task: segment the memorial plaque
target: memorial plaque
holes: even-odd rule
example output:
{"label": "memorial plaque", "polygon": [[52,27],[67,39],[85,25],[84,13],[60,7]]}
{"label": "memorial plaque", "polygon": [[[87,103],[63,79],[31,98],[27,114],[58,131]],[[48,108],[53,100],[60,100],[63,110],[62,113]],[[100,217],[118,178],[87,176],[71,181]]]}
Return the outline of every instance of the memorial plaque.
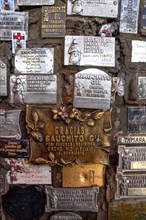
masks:
{"label": "memorial plaque", "polygon": [[76,165],[72,167],[63,167],[63,187],[84,187],[97,186],[101,187],[104,186],[105,180],[104,182],[105,176],[105,165],[101,164],[91,164],[87,165]]}
{"label": "memorial plaque", "polygon": [[139,8],[140,1],[138,0],[121,0],[121,5],[120,22],[120,32],[123,33],[128,33],[137,34],[138,24]]}
{"label": "memorial plaque", "polygon": [[12,31],[26,31],[27,37],[28,35],[28,12],[18,12],[5,11],[1,12],[0,13],[0,40],[9,41],[13,40],[12,39]]}
{"label": "memorial plaque", "polygon": [[97,212],[98,210],[97,200],[98,198],[99,188],[80,188],[76,189],[72,188],[47,188],[46,186],[47,203],[46,208],[46,212],[57,211],[62,211],[60,210],[67,211],[88,211]]}
{"label": "memorial plaque", "polygon": [[116,18],[118,14],[118,0],[99,0],[83,0],[85,1],[79,0],[68,0],[67,3],[67,14],[70,15],[78,15],[89,16],[106,17]]}
{"label": "memorial plaque", "polygon": [[66,26],[66,4],[59,6],[46,7],[42,7],[42,30],[41,28],[42,33],[42,37],[45,38],[52,37],[50,38],[57,37],[63,37],[65,36]]}
{"label": "memorial plaque", "polygon": [[19,141],[15,141],[11,140],[12,141],[4,140],[0,140],[0,156],[3,157],[8,157],[8,158],[12,157],[17,158],[17,157],[19,158],[23,157],[21,158],[28,158],[29,156],[29,142],[30,141],[26,140],[23,139]]}
{"label": "memorial plaque", "polygon": [[69,212],[63,212],[56,214],[52,216],[51,216],[50,220],[82,220],[82,216],[81,218],[79,215]]}
{"label": "memorial plaque", "polygon": [[54,70],[54,49],[52,48],[34,48],[30,49],[21,49],[16,53],[15,60],[15,73],[26,74],[52,74]]}
{"label": "memorial plaque", "polygon": [[146,77],[138,77],[138,98],[141,99],[146,99]]}
{"label": "memorial plaque", "polygon": [[34,184],[50,184],[52,183],[51,174],[51,167],[47,165],[34,165],[29,163],[28,160],[24,159],[15,159],[11,158],[13,159],[5,159],[5,160],[10,166],[10,171],[7,172],[7,182],[10,184],[25,184],[29,185]]}
{"label": "memorial plaque", "polygon": [[146,198],[146,176],[145,174],[141,174],[135,173],[137,174],[129,174],[125,175],[119,174],[117,176],[117,191],[115,195],[115,199],[132,198]]}
{"label": "memorial plaque", "polygon": [[119,165],[117,169],[118,172],[122,172],[137,171],[142,171],[146,170],[146,147],[144,146],[129,146],[131,147],[125,146],[118,146],[119,160]]}
{"label": "memorial plaque", "polygon": [[6,110],[6,111],[2,109],[0,109],[0,138],[9,138],[13,139],[14,138],[18,140],[21,138],[21,132],[19,124],[19,118],[21,111],[22,110]]}
{"label": "memorial plaque", "polygon": [[129,145],[133,144],[131,145],[135,144],[133,145],[138,144],[139,145],[140,144],[144,144],[145,146],[146,142],[146,136],[141,136],[143,135],[140,136],[136,135],[132,136],[134,135],[130,136],[132,135],[128,136],[118,136],[118,144],[124,144]]}
{"label": "memorial plaque", "polygon": [[55,4],[55,0],[17,0],[17,4],[20,6],[31,6],[34,5],[32,6],[43,5],[51,5]]}
{"label": "memorial plaque", "polygon": [[78,72],[75,76],[75,83],[74,88],[75,86],[74,93],[74,107],[81,108],[103,109],[109,109],[110,107],[111,93],[111,76],[110,76],[105,72],[101,70],[91,68],[93,69],[88,69]]}
{"label": "memorial plaque", "polygon": [[145,220],[146,218],[146,202],[144,198],[144,200],[140,200],[138,199],[134,200],[130,199],[132,200],[120,201],[118,201],[110,202],[109,205],[108,219],[111,220],[130,220]]}
{"label": "memorial plaque", "polygon": [[7,69],[6,64],[1,61],[0,62],[0,97],[8,96],[7,95]]}
{"label": "memorial plaque", "polygon": [[142,106],[140,107],[128,107],[128,132],[131,134],[138,134],[136,133],[142,134],[146,133],[146,107]]}
{"label": "memorial plaque", "polygon": [[57,76],[55,75],[21,75],[15,76],[17,75],[12,75],[10,79],[10,93],[11,97],[10,102],[13,103],[26,103],[47,104],[56,104],[57,100]]}
{"label": "memorial plaque", "polygon": [[87,112],[82,113],[76,109],[69,108],[67,109],[64,107],[49,109],[48,106],[43,106],[38,108],[37,106],[26,106],[26,126],[27,130],[31,137],[30,143],[31,147],[31,155],[30,160],[35,163],[48,163],[51,165],[59,164],[57,165],[67,165],[78,162],[85,163],[97,163],[108,164],[108,147],[110,147],[110,133],[109,133],[112,128],[111,121],[111,110],[104,112],[95,111],[92,113]]}
{"label": "memorial plaque", "polygon": [[146,62],[146,41],[132,40],[132,55],[131,62]]}
{"label": "memorial plaque", "polygon": [[5,10],[14,11],[14,0],[0,0],[0,8],[1,10]]}
{"label": "memorial plaque", "polygon": [[69,36],[69,35],[65,37],[64,61],[64,64],[67,65],[92,66],[101,66],[114,67],[115,65],[115,38],[111,37],[103,37],[83,36]]}

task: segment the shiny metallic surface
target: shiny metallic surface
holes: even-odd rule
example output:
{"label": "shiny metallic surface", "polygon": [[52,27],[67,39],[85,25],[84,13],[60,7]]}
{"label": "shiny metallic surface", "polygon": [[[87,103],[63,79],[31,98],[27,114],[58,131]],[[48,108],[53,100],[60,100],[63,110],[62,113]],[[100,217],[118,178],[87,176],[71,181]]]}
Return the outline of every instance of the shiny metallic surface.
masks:
{"label": "shiny metallic surface", "polygon": [[7,96],[7,67],[5,63],[1,61],[0,62],[0,97],[4,97]]}

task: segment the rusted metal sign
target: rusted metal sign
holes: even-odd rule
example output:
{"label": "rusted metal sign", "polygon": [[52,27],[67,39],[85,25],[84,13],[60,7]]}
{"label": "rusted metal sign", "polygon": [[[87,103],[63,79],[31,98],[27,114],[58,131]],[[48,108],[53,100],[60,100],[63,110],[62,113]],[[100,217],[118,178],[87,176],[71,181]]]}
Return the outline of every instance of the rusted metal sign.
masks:
{"label": "rusted metal sign", "polygon": [[88,211],[97,212],[98,210],[97,202],[99,190],[99,188],[80,188],[76,189],[72,188],[47,188],[46,186],[47,201],[46,208],[46,212],[57,211],[63,210],[66,211]]}
{"label": "rusted metal sign", "polygon": [[120,32],[123,33],[128,33],[137,34],[138,25],[138,21],[139,9],[140,1],[138,0],[121,0],[121,5],[120,22]]}
{"label": "rusted metal sign", "polygon": [[24,74],[52,74],[54,71],[54,49],[52,48],[34,48],[30,49],[21,49],[16,53],[15,60],[15,73]]}
{"label": "rusted metal sign", "polygon": [[43,7],[42,8],[42,27],[41,32],[42,30],[42,36],[43,38],[52,37],[63,37],[65,36],[66,26],[66,5],[61,5],[61,6]]}
{"label": "rusted metal sign", "polygon": [[7,69],[6,64],[1,61],[0,62],[0,97],[4,97],[7,96]]}
{"label": "rusted metal sign", "polygon": [[74,94],[74,107],[80,108],[105,109],[109,109],[110,107],[111,93],[111,76],[110,76],[105,72],[101,70],[90,68],[92,69],[87,69],[79,72],[75,75]]}
{"label": "rusted metal sign", "polygon": [[131,62],[146,62],[146,41],[132,40],[132,53]]}
{"label": "rusted metal sign", "polygon": [[136,145],[139,144],[137,145],[141,144],[139,145],[146,144],[146,136],[140,135],[130,135],[128,136],[118,136],[118,144],[122,144],[120,145],[124,144],[129,145],[134,145],[132,144]]}
{"label": "rusted metal sign", "polygon": [[118,14],[118,0],[98,0],[93,0],[95,1],[89,0],[68,0],[67,3],[67,14],[70,15],[75,15],[90,16],[105,17],[109,17],[116,18]]}
{"label": "rusted metal sign", "polygon": [[31,147],[31,155],[30,160],[35,163],[48,163],[51,165],[59,164],[60,165],[65,165],[75,163],[78,161],[85,163],[97,163],[108,164],[108,148],[110,145],[110,133],[109,133],[112,128],[111,123],[111,110],[104,112],[97,111],[90,113],[88,112],[82,113],[76,109],[69,108],[67,109],[64,107],[50,109],[46,106],[39,107],[35,106],[26,106],[26,123],[27,130],[31,137],[30,143]]}
{"label": "rusted metal sign", "polygon": [[114,67],[115,65],[115,38],[113,37],[103,37],[83,36],[71,36],[67,35],[65,38],[64,60],[64,64],[67,65],[91,66],[103,66]]}
{"label": "rusted metal sign", "polygon": [[55,0],[17,0],[17,4],[20,6],[29,6],[34,5],[32,6],[41,5],[51,5],[55,4]]}
{"label": "rusted metal sign", "polygon": [[62,212],[57,214],[56,214],[52,216],[51,216],[50,220],[83,220],[81,219],[83,218],[78,215],[74,213],[68,212]]}
{"label": "rusted metal sign", "polygon": [[105,180],[104,182],[105,176],[105,165],[101,164],[91,164],[87,165],[76,165],[72,167],[63,167],[63,187],[84,187],[97,186],[101,187],[104,186]]}
{"label": "rusted metal sign", "polygon": [[13,103],[20,103],[25,104],[23,103],[49,104],[49,103],[54,104],[57,102],[57,76],[55,75],[21,75],[15,76],[17,75],[12,75],[10,79],[10,93],[11,97],[10,102]]}

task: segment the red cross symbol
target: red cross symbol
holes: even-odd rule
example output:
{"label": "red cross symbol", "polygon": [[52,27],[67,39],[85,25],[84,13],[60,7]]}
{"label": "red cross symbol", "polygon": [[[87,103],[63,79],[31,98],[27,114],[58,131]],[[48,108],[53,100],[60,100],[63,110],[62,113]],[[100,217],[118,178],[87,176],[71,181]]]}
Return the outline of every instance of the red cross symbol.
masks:
{"label": "red cross symbol", "polygon": [[25,36],[22,36],[21,33],[18,32],[17,34],[13,35],[13,39],[16,39],[25,40]]}

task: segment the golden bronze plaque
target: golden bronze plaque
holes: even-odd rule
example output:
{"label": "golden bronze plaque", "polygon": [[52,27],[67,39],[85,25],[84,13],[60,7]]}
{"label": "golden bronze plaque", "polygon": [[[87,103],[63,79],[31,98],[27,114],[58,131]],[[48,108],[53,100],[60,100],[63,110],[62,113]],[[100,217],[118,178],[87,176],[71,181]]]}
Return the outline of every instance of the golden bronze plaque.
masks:
{"label": "golden bronze plaque", "polygon": [[83,164],[81,165],[76,165],[73,167],[63,167],[63,187],[84,187],[97,186],[101,187],[104,186],[105,168],[106,166],[102,164],[89,164],[83,165]]}
{"label": "golden bronze plaque", "polygon": [[39,107],[27,105],[26,110],[26,124],[27,130],[30,135],[31,156],[30,159],[33,162],[38,164],[43,163],[47,163],[51,165],[67,165],[75,163],[97,163],[108,164],[108,155],[110,143],[110,135],[109,133],[111,129],[111,110],[105,112],[95,111],[91,113],[83,113],[73,108],[66,109],[65,107],[50,109],[46,106]]}

